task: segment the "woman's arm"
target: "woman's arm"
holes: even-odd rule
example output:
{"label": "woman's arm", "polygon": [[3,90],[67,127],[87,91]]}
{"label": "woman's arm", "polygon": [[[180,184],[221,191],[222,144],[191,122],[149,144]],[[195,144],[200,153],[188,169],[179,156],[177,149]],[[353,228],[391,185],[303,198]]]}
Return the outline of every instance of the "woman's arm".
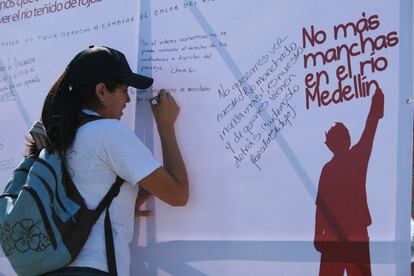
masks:
{"label": "woman's arm", "polygon": [[189,194],[188,179],[186,169],[176,138],[174,125],[179,112],[179,108],[172,96],[164,90],[160,90],[160,100],[159,104],[151,106],[157,126],[161,142],[163,157],[163,166],[157,169],[146,177],[139,181],[139,185],[150,193],[167,203],[174,206],[182,206],[187,203]]}

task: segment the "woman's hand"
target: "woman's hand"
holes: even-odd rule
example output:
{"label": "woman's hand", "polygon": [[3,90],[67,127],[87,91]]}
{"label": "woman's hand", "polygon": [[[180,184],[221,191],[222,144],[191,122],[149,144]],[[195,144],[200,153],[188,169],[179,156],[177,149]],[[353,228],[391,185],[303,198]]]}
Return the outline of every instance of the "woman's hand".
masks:
{"label": "woman's hand", "polygon": [[159,131],[165,130],[163,129],[169,130],[173,128],[179,112],[179,107],[170,93],[163,89],[161,89],[159,93],[159,97],[160,99],[158,104],[151,104],[151,108],[156,122]]}
{"label": "woman's hand", "polygon": [[144,204],[146,200],[150,198],[151,196],[151,194],[146,190],[142,188],[141,188],[138,194],[135,205],[135,217],[147,217],[152,215],[152,211],[150,210],[140,210],[142,204]]}

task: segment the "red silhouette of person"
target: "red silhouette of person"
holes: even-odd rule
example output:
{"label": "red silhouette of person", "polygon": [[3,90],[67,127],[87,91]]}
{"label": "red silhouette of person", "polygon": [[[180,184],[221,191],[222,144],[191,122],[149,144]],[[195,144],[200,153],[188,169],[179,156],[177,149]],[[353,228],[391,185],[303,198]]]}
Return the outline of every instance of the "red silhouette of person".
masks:
{"label": "red silhouette of person", "polygon": [[366,187],[366,178],[368,165],[373,145],[374,138],[379,120],[383,117],[384,101],[384,95],[379,87],[372,97],[371,106],[367,118],[364,130],[358,143],[351,147],[351,142],[348,130],[343,123],[336,123],[326,134],[326,145],[333,154],[332,159],[325,164],[320,175],[316,205],[315,232],[314,245],[321,255],[319,276],[329,276],[344,275],[345,270],[348,276],[362,275],[367,276],[371,275],[368,227],[372,222],[367,202]]}

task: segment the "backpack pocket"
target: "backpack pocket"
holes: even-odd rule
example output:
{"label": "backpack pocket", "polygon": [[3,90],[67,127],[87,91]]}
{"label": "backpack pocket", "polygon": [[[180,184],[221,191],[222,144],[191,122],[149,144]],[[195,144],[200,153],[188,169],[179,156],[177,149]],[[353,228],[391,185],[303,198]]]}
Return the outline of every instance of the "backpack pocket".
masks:
{"label": "backpack pocket", "polygon": [[51,222],[51,208],[45,208],[39,196],[30,186],[24,185],[17,198],[7,197],[0,198],[0,209],[4,208],[9,212],[4,221],[0,219],[0,238],[1,245],[5,254],[9,259],[16,272],[20,275],[35,275],[44,273],[62,267],[71,261],[69,252],[63,252],[63,254],[55,254],[59,251],[68,251],[60,245],[59,236],[55,234],[57,230]]}

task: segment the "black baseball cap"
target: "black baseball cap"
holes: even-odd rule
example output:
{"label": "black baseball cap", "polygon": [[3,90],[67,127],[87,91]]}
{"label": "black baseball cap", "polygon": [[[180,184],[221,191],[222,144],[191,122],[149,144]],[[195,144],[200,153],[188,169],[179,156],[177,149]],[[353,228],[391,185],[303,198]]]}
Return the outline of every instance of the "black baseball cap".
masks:
{"label": "black baseball cap", "polygon": [[133,73],[123,53],[105,46],[96,46],[92,45],[87,48],[76,55],[69,64],[66,69],[67,78],[71,86],[80,86],[95,85],[101,82],[116,80],[133,87],[140,89],[145,89],[150,87],[153,83],[153,79],[148,77]]}

